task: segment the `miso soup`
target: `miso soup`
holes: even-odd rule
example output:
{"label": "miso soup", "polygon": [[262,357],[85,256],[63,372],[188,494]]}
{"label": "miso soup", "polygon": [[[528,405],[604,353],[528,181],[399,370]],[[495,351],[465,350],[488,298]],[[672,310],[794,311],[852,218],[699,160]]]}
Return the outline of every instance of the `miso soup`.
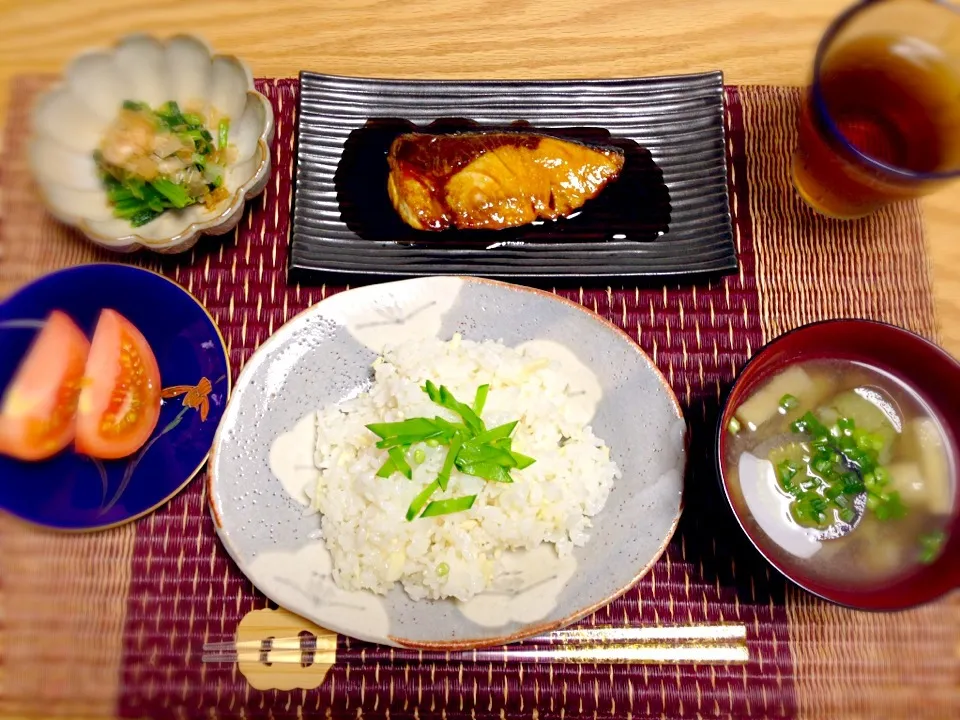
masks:
{"label": "miso soup", "polygon": [[815,360],[790,366],[755,389],[736,409],[726,431],[725,458],[733,500],[756,533],[765,535],[779,562],[824,581],[854,585],[879,585],[936,559],[945,540],[945,528],[954,508],[954,458],[940,420],[911,388],[877,368],[851,361]]}

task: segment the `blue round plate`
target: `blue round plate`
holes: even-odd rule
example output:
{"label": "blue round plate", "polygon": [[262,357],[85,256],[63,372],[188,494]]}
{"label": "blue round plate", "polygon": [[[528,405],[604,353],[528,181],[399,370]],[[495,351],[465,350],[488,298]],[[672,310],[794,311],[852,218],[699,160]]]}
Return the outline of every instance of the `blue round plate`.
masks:
{"label": "blue round plate", "polygon": [[224,342],[215,322],[199,302],[173,281],[149,271],[120,264],[90,264],[54,272],[31,283],[0,304],[0,393],[7,387],[42,322],[54,308],[66,312],[90,338],[101,310],[111,307],[132,322],[144,334],[158,361],[164,398],[158,425],[150,439],[136,454],[122,460],[102,461],[75,454],[70,448],[47,461],[30,463],[0,456],[0,507],[27,521],[60,530],[81,531],[104,529],[133,520],[158,508],[185,487],[205,463],[230,390],[231,379]]}

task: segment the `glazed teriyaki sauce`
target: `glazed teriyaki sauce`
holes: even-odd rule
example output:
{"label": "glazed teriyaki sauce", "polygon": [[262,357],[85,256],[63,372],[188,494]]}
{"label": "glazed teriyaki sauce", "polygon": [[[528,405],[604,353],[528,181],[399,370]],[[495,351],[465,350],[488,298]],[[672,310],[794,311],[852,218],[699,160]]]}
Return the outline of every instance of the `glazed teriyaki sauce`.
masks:
{"label": "glazed teriyaki sauce", "polygon": [[[460,119],[438,120],[426,126],[418,126],[404,119],[372,119],[349,135],[335,177],[335,184],[342,219],[354,233],[365,240],[392,241],[407,244],[470,248],[539,243],[650,242],[668,232],[671,212],[669,193],[661,171],[648,150],[631,140],[611,137],[608,130],[597,128],[542,129],[520,122],[507,126],[481,126],[472,121]],[[437,134],[482,131],[534,133],[594,146],[618,148],[625,155],[625,164],[619,177],[605,187],[599,195],[570,216],[556,220],[538,220],[528,225],[500,230],[468,230],[418,231],[407,225],[394,208],[387,193],[388,153],[395,138],[405,133],[417,132]]]}

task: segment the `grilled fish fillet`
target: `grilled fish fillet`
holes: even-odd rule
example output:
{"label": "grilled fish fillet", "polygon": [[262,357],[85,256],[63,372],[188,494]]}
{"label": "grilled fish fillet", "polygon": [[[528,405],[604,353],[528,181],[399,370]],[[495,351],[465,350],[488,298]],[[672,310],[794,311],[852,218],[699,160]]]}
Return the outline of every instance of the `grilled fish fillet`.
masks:
{"label": "grilled fish fillet", "polygon": [[555,219],[570,215],[599,194],[606,185],[617,178],[624,165],[624,155],[616,149],[596,148],[547,136],[527,133],[480,132],[448,135],[404,134],[394,139],[389,152],[388,194],[394,207],[405,222],[417,230],[441,231],[449,228],[494,230],[524,225],[538,219]]}

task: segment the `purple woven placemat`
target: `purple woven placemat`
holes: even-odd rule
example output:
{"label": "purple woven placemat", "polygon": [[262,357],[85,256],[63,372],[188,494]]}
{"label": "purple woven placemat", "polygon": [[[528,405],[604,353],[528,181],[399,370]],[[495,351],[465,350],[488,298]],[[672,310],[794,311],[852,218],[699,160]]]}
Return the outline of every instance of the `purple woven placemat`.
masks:
{"label": "purple woven placemat", "polygon": [[[738,95],[728,90],[730,157],[741,274],[690,287],[632,288],[587,287],[557,291],[612,320],[640,342],[670,380],[693,429],[693,456],[681,528],[664,557],[633,590],[582,623],[625,625],[735,621],[747,624],[751,661],[745,666],[670,666],[534,665],[518,671],[503,664],[387,664],[388,650],[370,646],[364,663],[337,663],[317,692],[253,691],[233,666],[205,666],[199,661],[203,642],[228,637],[247,611],[268,605],[219,548],[206,507],[204,483],[198,482],[137,529],[128,599],[120,708],[123,715],[165,717],[271,712],[275,718],[319,711],[341,716],[363,714],[400,716],[444,709],[448,717],[563,714],[704,717],[754,713],[774,717],[790,715],[794,707],[782,580],[774,580],[728,521],[707,451],[721,388],[761,341],[752,244],[743,186],[734,181],[744,176]],[[161,270],[191,290],[212,312],[228,341],[235,372],[264,339],[294,313],[344,288],[340,286],[287,287],[286,273],[297,82],[282,80],[258,83],[274,105],[278,127],[273,149],[277,170],[263,198],[256,200],[233,242],[205,241],[188,257],[162,260]]]}

